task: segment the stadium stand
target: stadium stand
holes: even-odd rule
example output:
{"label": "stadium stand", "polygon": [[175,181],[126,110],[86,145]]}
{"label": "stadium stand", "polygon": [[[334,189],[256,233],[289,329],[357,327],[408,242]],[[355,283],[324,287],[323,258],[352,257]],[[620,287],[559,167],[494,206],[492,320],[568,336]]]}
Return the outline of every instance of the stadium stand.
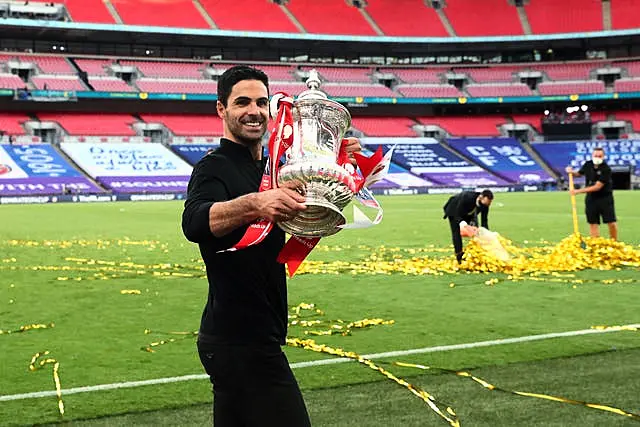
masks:
{"label": "stadium stand", "polygon": [[110,136],[135,136],[135,131],[129,126],[136,121],[133,116],[126,114],[102,114],[80,113],[50,113],[38,113],[37,115],[41,122],[47,121],[56,122],[70,135],[87,135]]}
{"label": "stadium stand", "polygon": [[452,116],[442,117],[419,117],[417,120],[422,124],[439,126],[445,130],[450,134],[456,136],[496,136],[500,134],[498,126],[507,122],[506,118],[502,116],[492,116],[468,116],[456,117]]}
{"label": "stadium stand", "polygon": [[442,67],[438,68],[383,68],[379,69],[379,73],[387,73],[395,75],[401,82],[408,83],[431,83],[438,84],[442,82],[441,76],[444,72],[449,70],[449,66],[445,68]]}
{"label": "stadium stand", "polygon": [[616,111],[615,114],[615,118],[619,120],[629,121],[632,125],[634,130],[640,131],[640,111]]}
{"label": "stadium stand", "polygon": [[455,72],[460,73],[464,73],[474,81],[480,83],[509,82],[514,81],[515,73],[522,70],[522,66],[497,66],[493,67],[474,68],[472,67],[459,68],[455,68]]}
{"label": "stadium stand", "polygon": [[457,36],[465,37],[472,36],[523,35],[523,29],[519,20],[516,7],[503,0],[485,0],[481,1],[473,0],[456,0],[447,2],[443,10],[445,14],[451,23]]}
{"label": "stadium stand", "polygon": [[530,69],[537,71],[544,72],[552,80],[585,80],[589,79],[591,70],[604,65],[602,62],[595,62],[590,62],[563,63],[543,64],[532,64]]}
{"label": "stadium stand", "polygon": [[359,68],[337,67],[302,67],[302,71],[307,71],[313,68],[315,68],[321,76],[328,82],[349,82],[372,83],[372,77],[370,76],[371,68]]}
{"label": "stadium stand", "polygon": [[426,6],[424,0],[396,0],[392,2],[385,0],[369,0],[366,10],[386,36],[418,36],[447,37],[448,33],[434,9]]}
{"label": "stadium stand", "polygon": [[638,4],[637,0],[616,0],[611,2],[610,1],[612,26],[613,29],[623,29],[638,28]]}
{"label": "stadium stand", "polygon": [[615,81],[614,86],[614,90],[617,92],[625,92],[640,91],[640,79],[631,79],[623,78]]}
{"label": "stadium stand", "polygon": [[146,77],[170,78],[191,79],[202,79],[203,77],[202,69],[205,68],[204,64],[195,62],[177,62],[155,61],[142,61],[122,60],[119,65],[136,67],[141,74]]}
{"label": "stadium stand", "polygon": [[173,115],[151,114],[144,114],[140,117],[147,123],[163,123],[175,136],[222,136],[222,121],[217,115]]}
{"label": "stadium stand", "polygon": [[294,15],[297,20],[308,33],[355,35],[362,35],[375,36],[376,33],[357,8],[350,6],[343,0],[324,0],[320,1],[292,1],[287,4],[288,10]]}
{"label": "stadium stand", "polygon": [[615,63],[614,61],[613,66],[617,67],[621,67],[626,70],[629,77],[640,77],[640,61],[620,61]]}
{"label": "stadium stand", "polygon": [[22,123],[30,119],[26,114],[20,113],[0,113],[0,131],[8,135],[23,135],[26,133],[24,127],[23,129]]}
{"label": "stadium stand", "polygon": [[[298,33],[299,29],[295,25],[288,17],[281,7],[269,1],[241,0],[199,0],[205,10],[219,28],[225,30],[237,30],[254,31],[275,32]],[[250,14],[245,13],[250,10]]]}
{"label": "stadium stand", "polygon": [[130,85],[120,78],[107,76],[91,76],[89,79],[89,83],[95,91],[102,91],[125,92],[138,92],[137,88]]}
{"label": "stadium stand", "polygon": [[135,25],[161,26],[166,27],[199,28],[205,29],[211,28],[207,22],[194,5],[193,0],[176,0],[168,1],[146,0],[138,0],[134,1],[126,0],[110,0],[122,20],[124,24]]}
{"label": "stadium stand", "polygon": [[501,84],[499,83],[491,83],[489,84],[476,84],[468,85],[464,88],[470,96],[475,97],[509,96],[530,96],[534,94],[526,84],[522,83]]}
{"label": "stadium stand", "polygon": [[543,82],[538,85],[539,93],[544,96],[550,95],[568,94],[566,95],[577,94],[602,93],[605,91],[604,81],[563,81],[561,82]]}
{"label": "stadium stand", "polygon": [[89,89],[79,80],[77,76],[55,75],[37,75],[30,79],[35,88],[40,89],[71,91],[85,91]]}
{"label": "stadium stand", "polygon": [[17,58],[24,63],[34,63],[43,74],[56,74],[66,75],[75,74],[76,71],[67,59],[66,57],[62,56],[22,55]]}
{"label": "stadium stand", "polygon": [[23,88],[26,86],[24,81],[18,76],[14,74],[0,73],[0,88],[12,89],[16,89]]}
{"label": "stadium stand", "polygon": [[135,84],[141,91],[146,92],[163,93],[161,92],[172,93],[196,93],[215,94],[217,91],[217,82],[212,80],[182,80],[175,78],[145,78],[136,79]]}
{"label": "stadium stand", "polygon": [[531,28],[534,34],[562,33],[594,31],[603,31],[602,6],[600,0],[566,0],[562,1],[552,0],[536,0],[530,2],[524,6]]}
{"label": "stadium stand", "polygon": [[337,97],[357,97],[361,96],[378,97],[396,97],[399,95],[387,87],[382,85],[366,84],[349,84],[351,85],[327,83],[321,86],[321,89],[330,96]]}
{"label": "stadium stand", "polygon": [[514,124],[527,124],[533,127],[537,131],[539,132],[541,128],[541,123],[542,115],[535,113],[531,114],[512,114],[509,116]]}
{"label": "stadium stand", "polygon": [[109,75],[107,68],[109,65],[113,64],[113,60],[109,59],[90,59],[79,58],[73,60],[79,68],[81,70],[88,73],[91,76],[105,76]]}
{"label": "stadium stand", "polygon": [[452,85],[423,84],[409,85],[400,84],[393,89],[406,97],[432,97],[436,98],[443,97],[460,97],[465,95],[458,89]]}
{"label": "stadium stand", "polygon": [[[113,16],[106,7],[104,0],[64,0],[63,2],[67,10],[73,21],[78,22],[113,24],[116,22]],[[59,0],[56,3],[60,3],[63,1]]]}
{"label": "stadium stand", "polygon": [[392,137],[397,136],[414,137],[419,135],[411,128],[417,123],[415,121],[409,118],[399,117],[352,117],[352,127],[360,131],[366,136]]}

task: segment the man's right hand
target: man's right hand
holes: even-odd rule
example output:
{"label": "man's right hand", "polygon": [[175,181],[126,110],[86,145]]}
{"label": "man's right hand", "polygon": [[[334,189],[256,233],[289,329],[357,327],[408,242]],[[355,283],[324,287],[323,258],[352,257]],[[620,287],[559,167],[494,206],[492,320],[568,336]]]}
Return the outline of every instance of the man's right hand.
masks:
{"label": "man's right hand", "polygon": [[279,222],[291,220],[301,211],[306,210],[305,200],[305,196],[301,194],[297,191],[292,189],[283,187],[264,191],[257,194],[257,207],[262,217],[272,222]]}

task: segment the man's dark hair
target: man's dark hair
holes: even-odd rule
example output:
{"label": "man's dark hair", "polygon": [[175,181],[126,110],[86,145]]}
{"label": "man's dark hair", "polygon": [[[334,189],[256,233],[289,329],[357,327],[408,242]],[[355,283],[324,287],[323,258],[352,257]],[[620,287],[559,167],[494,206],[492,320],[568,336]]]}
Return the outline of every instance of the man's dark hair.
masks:
{"label": "man's dark hair", "polygon": [[217,87],[217,98],[226,108],[228,99],[234,85],[243,80],[257,80],[262,82],[266,87],[268,93],[269,87],[268,77],[262,70],[247,66],[242,65],[238,66],[235,66],[228,69],[219,77]]}
{"label": "man's dark hair", "polygon": [[481,196],[484,197],[488,198],[489,200],[493,200],[494,198],[493,192],[491,190],[487,189],[486,189],[482,191]]}
{"label": "man's dark hair", "polygon": [[601,151],[604,155],[605,151],[603,147],[597,147],[592,150],[594,151]]}

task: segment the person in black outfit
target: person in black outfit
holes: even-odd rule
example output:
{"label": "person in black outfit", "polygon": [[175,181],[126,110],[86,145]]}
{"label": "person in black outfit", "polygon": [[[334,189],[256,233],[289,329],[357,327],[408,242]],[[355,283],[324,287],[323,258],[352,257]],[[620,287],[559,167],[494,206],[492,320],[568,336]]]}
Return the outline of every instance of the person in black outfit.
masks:
{"label": "person in black outfit", "polygon": [[268,122],[268,77],[260,70],[244,66],[229,68],[218,80],[217,112],[223,121],[223,136],[219,148],[203,157],[195,166],[189,183],[182,220],[182,228],[187,239],[198,244],[206,269],[209,286],[208,297],[201,320],[197,344],[200,359],[212,383],[214,395],[213,410],[214,425],[218,427],[240,426],[244,427],[255,426],[301,427],[310,426],[310,421],[300,389],[281,348],[286,339],[288,314],[285,266],[277,262],[276,258],[285,242],[285,233],[276,225],[261,243],[236,251],[218,252],[232,247],[241,239],[250,223],[261,217],[276,222],[290,219],[306,208],[303,195],[293,189],[279,188],[258,192],[266,161],[261,144]]}
{"label": "person in black outfit", "polygon": [[608,225],[610,239],[617,240],[618,236],[618,230],[614,204],[612,178],[611,168],[604,159],[605,153],[603,148],[598,147],[593,150],[592,155],[592,159],[583,164],[580,170],[576,171],[570,166],[566,167],[566,172],[575,176],[585,176],[585,186],[579,189],[574,190],[573,194],[585,193],[585,210],[587,221],[589,224],[591,237],[596,237],[600,236],[599,227],[601,220]]}
{"label": "person in black outfit", "polygon": [[474,226],[478,224],[477,217],[479,212],[481,215],[481,226],[488,229],[488,216],[489,208],[494,197],[492,191],[487,189],[481,192],[464,191],[454,196],[450,197],[443,207],[444,213],[444,219],[449,219],[450,226],[455,253],[458,263],[461,263],[464,254],[463,249],[462,238],[460,232],[460,223],[464,221],[469,225]]}

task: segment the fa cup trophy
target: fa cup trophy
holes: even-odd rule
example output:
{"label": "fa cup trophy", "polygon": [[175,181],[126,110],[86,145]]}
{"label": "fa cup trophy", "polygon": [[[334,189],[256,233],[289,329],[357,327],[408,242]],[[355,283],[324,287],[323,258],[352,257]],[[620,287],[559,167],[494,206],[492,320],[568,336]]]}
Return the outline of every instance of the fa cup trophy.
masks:
{"label": "fa cup trophy", "polygon": [[306,82],[308,89],[299,95],[293,103],[292,109],[293,119],[293,140],[284,164],[278,171],[278,186],[293,186],[304,189],[307,209],[301,212],[291,220],[278,223],[279,227],[290,234],[302,237],[322,237],[334,234],[341,230],[340,226],[347,223],[342,211],[356,195],[357,187],[352,175],[351,164],[342,165],[338,163],[340,150],[343,138],[351,123],[351,116],[347,109],[337,102],[328,99],[325,93],[319,90],[321,82],[316,71],[312,69]]}

